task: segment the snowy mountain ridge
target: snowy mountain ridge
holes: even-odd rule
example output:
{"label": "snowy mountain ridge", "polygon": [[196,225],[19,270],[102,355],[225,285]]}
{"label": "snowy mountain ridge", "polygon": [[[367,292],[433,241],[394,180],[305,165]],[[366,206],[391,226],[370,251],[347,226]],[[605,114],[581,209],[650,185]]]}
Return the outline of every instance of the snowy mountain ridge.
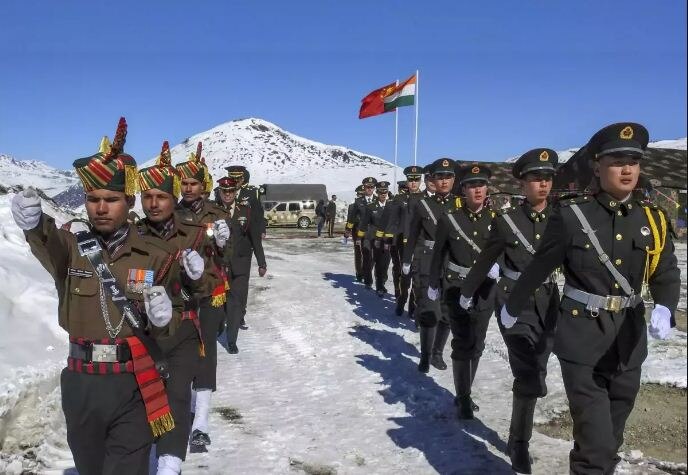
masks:
{"label": "snowy mountain ridge", "polygon": [[61,170],[39,161],[33,160],[18,160],[8,155],[0,154],[0,185],[7,187],[18,186],[16,185],[26,186],[30,185],[41,189],[49,196],[57,195],[71,186],[79,182],[74,170]]}

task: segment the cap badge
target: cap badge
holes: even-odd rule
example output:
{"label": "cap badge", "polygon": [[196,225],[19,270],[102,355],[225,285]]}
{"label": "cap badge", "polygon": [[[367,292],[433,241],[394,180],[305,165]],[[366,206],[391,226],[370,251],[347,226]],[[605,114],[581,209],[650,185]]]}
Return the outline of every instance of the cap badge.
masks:
{"label": "cap badge", "polygon": [[631,126],[626,126],[621,130],[620,134],[620,138],[623,139],[629,140],[633,138],[634,132]]}
{"label": "cap badge", "polygon": [[643,226],[640,231],[643,236],[647,236],[650,235],[651,231],[650,230],[647,226]]}
{"label": "cap badge", "polygon": [[444,167],[448,167],[449,165],[449,161],[445,159],[444,161],[443,159],[442,166]]}
{"label": "cap badge", "polygon": [[478,174],[480,172],[480,168],[478,166],[474,166],[471,170],[471,173],[474,174]]}
{"label": "cap badge", "polygon": [[549,158],[549,153],[545,150],[540,154],[539,159],[541,161],[547,161]]}

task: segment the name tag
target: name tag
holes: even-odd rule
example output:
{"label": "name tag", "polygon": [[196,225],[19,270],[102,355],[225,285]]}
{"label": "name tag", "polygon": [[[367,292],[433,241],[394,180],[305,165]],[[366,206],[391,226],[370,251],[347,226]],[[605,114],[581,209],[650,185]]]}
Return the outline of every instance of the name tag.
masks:
{"label": "name tag", "polygon": [[83,278],[90,278],[94,275],[93,271],[68,267],[68,276],[71,276]]}
{"label": "name tag", "polygon": [[137,293],[142,293],[144,289],[152,287],[154,279],[154,270],[138,269],[129,269],[127,281],[127,291]]}

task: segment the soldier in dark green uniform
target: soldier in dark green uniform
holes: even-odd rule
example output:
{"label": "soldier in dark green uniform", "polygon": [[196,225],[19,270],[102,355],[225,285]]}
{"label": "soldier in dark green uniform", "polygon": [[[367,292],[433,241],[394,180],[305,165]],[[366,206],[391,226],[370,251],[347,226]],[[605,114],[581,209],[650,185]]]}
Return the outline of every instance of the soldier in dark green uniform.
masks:
{"label": "soldier in dark green uniform", "polygon": [[364,233],[363,240],[363,248],[371,249],[371,258],[363,261],[364,284],[367,288],[371,288],[373,281],[373,271],[376,294],[381,297],[388,292],[385,286],[388,276],[388,270],[390,261],[389,248],[384,246],[383,214],[388,202],[389,182],[381,181],[376,183],[376,198],[367,205],[360,225],[359,234]]}
{"label": "soldier in dark green uniform", "polygon": [[[353,211],[347,221],[345,232],[347,238],[353,235],[354,245],[357,246],[360,252],[360,280],[357,273],[357,280],[360,282],[364,280],[364,269],[368,266],[372,266],[372,252],[371,248],[364,246],[365,230],[360,229],[361,223],[366,213],[367,205],[373,202],[376,198],[374,194],[375,188],[377,181],[374,177],[367,177],[362,180],[363,192],[363,197],[355,199]],[[366,285],[372,286],[372,276]],[[355,232],[351,233],[356,225]]]}
{"label": "soldier in dark green uniform", "polygon": [[407,190],[406,181],[398,181],[397,186],[398,194],[388,199],[384,209],[381,222],[381,226],[379,230],[384,248],[389,253],[392,266],[392,279],[394,290],[395,300],[399,301],[401,290],[400,280],[401,272],[401,257],[398,250],[403,246],[403,228],[404,224],[403,213],[406,209],[406,204]]}
{"label": "soldier in dark green uniform", "polygon": [[213,278],[209,279],[209,289],[199,303],[199,319],[205,350],[205,357],[201,359],[199,371],[194,380],[195,402],[191,444],[195,446],[211,445],[208,433],[208,416],[212,391],[216,390],[217,344],[217,336],[224,330],[226,293],[228,286],[227,278],[222,269],[220,258],[220,252],[229,238],[229,229],[225,221],[226,213],[222,208],[202,197],[203,192],[212,188],[212,184],[208,184],[209,174],[202,157],[202,146],[199,141],[196,153],[191,154],[188,161],[177,164],[176,169],[181,179],[182,198],[177,208],[177,212],[183,222],[205,225],[208,236],[214,238],[214,243],[204,247],[203,253],[212,263]]}
{"label": "soldier in dark green uniform", "polygon": [[[201,338],[198,314],[200,300],[209,297],[212,290],[205,281],[214,282],[220,277],[214,272],[213,263],[203,250],[214,245],[206,233],[206,225],[183,219],[174,212],[181,190],[181,181],[176,169],[172,166],[169,145],[166,140],[154,166],[140,170],[138,183],[141,194],[142,207],[146,217],[136,223],[139,234],[163,240],[176,248],[184,270],[181,278],[184,300],[184,310],[179,321],[173,321],[174,333],[160,344],[166,355],[171,374],[165,383],[173,416],[176,422],[174,429],[160,437],[156,444],[158,459],[158,475],[180,473],[182,462],[185,458],[191,429],[189,414],[191,410],[191,385],[199,370],[200,358],[204,353]],[[207,267],[210,279],[202,279]],[[206,260],[200,255],[199,251],[206,255]]]}
{"label": "soldier in dark green uniform", "polygon": [[[510,207],[497,213],[487,240],[477,260],[461,285],[460,306],[468,311],[472,305],[474,295],[495,263],[499,262],[502,276],[498,284],[496,310],[500,309],[509,297],[511,290],[529,263],[540,244],[547,223],[552,211],[548,198],[558,160],[557,153],[550,149],[538,148],[526,152],[514,163],[512,171],[514,177],[519,180],[526,199],[518,207]],[[532,434],[533,416],[537,398],[547,395],[546,377],[548,359],[551,351],[559,304],[559,292],[554,278],[547,278],[535,291],[533,298],[523,310],[519,322],[510,329],[500,328],[508,350],[510,367],[514,376],[512,412],[508,446],[513,469],[519,473],[531,473],[529,442]]]}
{"label": "soldier in dark green uniform", "polygon": [[177,249],[160,240],[138,235],[135,227],[127,222],[128,213],[135,202],[137,173],[135,159],[123,151],[126,134],[126,121],[121,118],[112,146],[105,137],[98,154],[74,161],[74,166],[85,190],[88,223],[74,221],[58,229],[53,218],[41,212],[41,203],[34,190],[30,189],[15,196],[11,205],[14,219],[24,232],[32,252],[54,279],[59,301],[59,324],[70,336],[68,364],[61,374],[62,407],[65,415],[68,441],[78,472],[82,474],[147,474],[149,454],[153,438],[173,429],[174,423],[159,370],[166,373],[158,342],[171,337],[170,321],[177,322],[181,319],[180,270],[177,259]]}
{"label": "soldier in dark green uniform", "polygon": [[672,327],[680,290],[680,276],[673,244],[667,233],[668,224],[664,212],[651,203],[635,199],[633,195],[640,173],[640,166],[648,141],[648,132],[642,125],[634,123],[616,123],[596,132],[585,147],[598,181],[599,191],[593,194],[562,200],[549,219],[540,247],[512,290],[500,316],[503,325],[509,329],[520,319],[537,289],[559,265],[563,267],[565,282],[553,350],[559,359],[573,423],[574,446],[570,454],[570,471],[575,474],[612,474],[619,459],[617,452],[622,444],[625,425],[640,386],[641,365],[647,355],[647,331],[643,298],[654,299],[649,334],[658,338],[667,338]]}
{"label": "soldier in dark green uniform", "polygon": [[451,193],[455,175],[455,162],[447,158],[440,158],[428,167],[431,174],[430,182],[435,192],[420,199],[413,205],[408,233],[408,238],[404,251],[402,272],[408,275],[410,271],[414,281],[414,291],[417,307],[414,315],[420,330],[420,360],[418,370],[427,374],[431,363],[437,368],[442,370],[448,368],[441,357],[450,331],[447,311],[443,313],[436,299],[428,299],[428,289],[431,279],[431,264],[438,225],[446,213],[457,209],[460,205],[460,199]]}
{"label": "soldier in dark green uniform", "polygon": [[363,279],[362,270],[362,261],[361,248],[358,244],[357,232],[358,228],[358,217],[355,217],[355,212],[357,208],[357,201],[364,196],[364,185],[358,185],[355,189],[356,197],[352,203],[348,205],[347,212],[347,221],[345,227],[345,232],[344,243],[353,235],[354,249],[354,265],[356,280],[361,283]]}
{"label": "soldier in dark green uniform", "polygon": [[467,312],[458,305],[464,280],[481,251],[487,239],[494,213],[483,206],[487,196],[487,186],[491,173],[487,167],[474,163],[464,168],[459,178],[465,201],[441,216],[438,222],[430,272],[430,285],[427,298],[438,299],[441,290],[442,313],[449,319],[452,336],[452,363],[455,387],[457,395],[458,417],[462,419],[471,419],[477,407],[471,397],[471,388],[483,350],[487,328],[494,309],[495,282],[500,272],[496,264],[477,288],[475,296],[476,305]]}
{"label": "soldier in dark green uniform", "polygon": [[244,165],[233,165],[225,167],[228,176],[236,180],[239,188],[236,199],[242,206],[251,208],[254,221],[261,226],[261,238],[265,237],[267,222],[264,215],[264,211],[260,199],[260,189],[253,185],[249,184],[250,174]]}

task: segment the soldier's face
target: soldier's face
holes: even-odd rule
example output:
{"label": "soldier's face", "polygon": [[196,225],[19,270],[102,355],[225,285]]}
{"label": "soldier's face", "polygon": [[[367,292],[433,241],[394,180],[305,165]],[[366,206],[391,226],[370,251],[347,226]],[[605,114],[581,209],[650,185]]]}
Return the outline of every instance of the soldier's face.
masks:
{"label": "soldier's face", "polygon": [[547,199],[552,187],[552,174],[527,173],[521,181],[523,191],[529,203],[533,204],[537,204]]}
{"label": "soldier's face", "polygon": [[142,203],[142,207],[144,212],[151,222],[158,223],[167,221],[173,214],[176,203],[174,196],[161,190],[155,189],[150,189],[141,193]]}
{"label": "soldier's face", "polygon": [[433,175],[433,180],[435,187],[435,192],[441,195],[447,194],[452,190],[455,179],[455,175],[451,174],[442,173],[442,174]]}
{"label": "soldier's face", "polygon": [[487,196],[487,186],[484,182],[478,181],[473,181],[462,185],[462,191],[466,199],[467,203],[469,207],[477,208],[483,204]]}
{"label": "soldier's face", "polygon": [[388,196],[388,191],[378,191],[377,195],[380,202],[384,202],[387,200]]}
{"label": "soldier's face", "polygon": [[639,179],[640,169],[639,159],[633,157],[619,156],[602,156],[594,165],[594,173],[599,177],[601,189],[605,191],[618,200],[624,200],[635,188]]}
{"label": "soldier's face", "polygon": [[435,184],[433,180],[429,178],[426,178],[425,181],[425,185],[428,192],[434,193],[436,192],[436,188]]}
{"label": "soldier's face", "polygon": [[182,199],[186,202],[192,202],[202,197],[204,190],[204,184],[200,181],[192,178],[182,179],[181,185]]}
{"label": "soldier's face", "polygon": [[111,234],[127,222],[128,213],[133,206],[135,201],[135,197],[127,197],[123,192],[119,192],[107,190],[96,190],[86,193],[85,207],[90,222],[98,234],[107,235]]}
{"label": "soldier's face", "polygon": [[231,204],[235,201],[236,195],[236,190],[220,190],[220,196],[223,203],[227,204]]}
{"label": "soldier's face", "polygon": [[407,187],[409,192],[411,193],[415,193],[419,191],[420,187],[420,179],[416,180],[409,180],[411,179],[407,180]]}
{"label": "soldier's face", "polygon": [[365,185],[364,189],[365,193],[365,196],[369,196],[368,197],[373,195],[375,188],[375,186],[373,185]]}

